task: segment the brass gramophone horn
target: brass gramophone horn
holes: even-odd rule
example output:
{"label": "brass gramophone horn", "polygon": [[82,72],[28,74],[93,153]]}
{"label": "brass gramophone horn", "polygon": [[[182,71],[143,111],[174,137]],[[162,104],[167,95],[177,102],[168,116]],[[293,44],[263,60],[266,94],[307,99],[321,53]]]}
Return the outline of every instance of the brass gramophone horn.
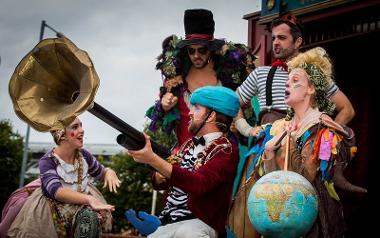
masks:
{"label": "brass gramophone horn", "polygon": [[[14,109],[19,118],[38,131],[44,132],[60,128],[70,123],[80,114],[87,110],[94,115],[108,124],[121,132],[123,140],[118,143],[129,149],[142,149],[145,143],[145,139],[142,133],[120,119],[93,101],[97,90],[99,86],[99,78],[96,72],[93,64],[90,58],[86,52],[76,47],[76,45],[67,38],[53,38],[43,40],[36,45],[21,61],[16,68],[9,82],[9,93],[13,103]],[[170,155],[170,151],[152,141],[152,147],[155,152],[164,158]]]}

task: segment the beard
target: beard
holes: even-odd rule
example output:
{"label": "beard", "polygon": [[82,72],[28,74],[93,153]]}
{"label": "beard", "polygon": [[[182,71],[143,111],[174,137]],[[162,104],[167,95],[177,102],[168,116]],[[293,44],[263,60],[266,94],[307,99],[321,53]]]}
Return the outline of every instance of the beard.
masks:
{"label": "beard", "polygon": [[284,48],[279,48],[279,49],[274,51],[273,53],[274,57],[278,59],[285,60],[289,59],[294,53],[295,50],[294,49]]}
{"label": "beard", "polygon": [[193,67],[197,69],[201,69],[205,68],[208,64],[210,60],[209,58],[206,60],[201,59],[197,61],[195,62],[197,63],[192,62]]}
{"label": "beard", "polygon": [[199,125],[198,125],[192,121],[191,121],[188,127],[188,131],[193,134],[195,134],[197,131],[199,127]]}
{"label": "beard", "polygon": [[200,127],[202,123],[202,120],[195,120],[192,118],[190,118],[190,121],[188,127],[188,131],[193,134],[196,134],[199,130]]}

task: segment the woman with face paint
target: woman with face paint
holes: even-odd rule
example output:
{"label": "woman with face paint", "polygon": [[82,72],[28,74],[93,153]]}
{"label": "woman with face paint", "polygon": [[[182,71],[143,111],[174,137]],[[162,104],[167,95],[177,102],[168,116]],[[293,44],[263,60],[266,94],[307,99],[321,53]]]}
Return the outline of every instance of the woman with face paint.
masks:
{"label": "woman with face paint", "polygon": [[[257,159],[253,176],[257,179],[264,174],[272,171],[285,169],[299,173],[311,182],[317,191],[319,201],[318,210],[319,214],[313,228],[304,237],[343,237],[346,228],[339,196],[334,187],[354,192],[366,192],[366,190],[351,184],[343,177],[343,169],[352,158],[356,150],[353,131],[349,128],[335,122],[328,114],[332,113],[335,106],[326,95],[329,86],[332,82],[332,65],[328,56],[323,48],[317,47],[298,55],[288,63],[290,73],[286,84],[285,97],[286,104],[290,107],[286,118],[275,121],[272,125],[268,124],[259,136],[258,141],[264,141],[263,146],[262,152],[255,155]],[[285,154],[289,155],[286,163]],[[289,146],[285,147],[288,140]],[[288,153],[285,148],[289,148]],[[288,134],[289,138],[284,135]]]}
{"label": "woman with face paint", "polygon": [[13,237],[100,237],[102,231],[106,231],[111,229],[111,213],[114,209],[114,206],[107,204],[100,192],[91,184],[91,177],[95,178],[104,182],[104,187],[108,187],[111,192],[117,192],[116,189],[120,185],[120,181],[114,171],[109,168],[105,168],[91,154],[83,148],[84,131],[80,120],[77,118],[64,129],[50,131],[57,146],[44,155],[39,161],[41,188],[36,189],[29,197],[12,224],[8,232],[8,236]]}

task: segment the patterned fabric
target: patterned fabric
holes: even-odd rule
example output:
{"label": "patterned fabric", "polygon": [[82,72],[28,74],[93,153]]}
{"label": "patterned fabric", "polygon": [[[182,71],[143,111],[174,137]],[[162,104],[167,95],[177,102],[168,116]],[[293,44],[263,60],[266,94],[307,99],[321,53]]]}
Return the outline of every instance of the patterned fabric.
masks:
{"label": "patterned fabric", "polygon": [[[208,145],[205,137],[207,146],[204,150],[197,151],[199,146],[195,148],[193,154],[197,154],[197,160],[193,171],[189,171],[177,165],[173,165],[172,176],[168,182],[170,186],[178,187],[188,194],[188,207],[194,216],[207,224],[217,231],[219,236],[225,234],[225,224],[231,197],[233,182],[236,172],[237,165],[239,158],[239,153],[236,145],[231,143],[227,138],[222,136],[214,140]],[[190,138],[185,146],[181,147],[180,151],[177,155],[185,154],[192,142]]]}
{"label": "patterned fabric", "polygon": [[[77,215],[82,209],[91,209],[83,205],[65,204],[61,203],[55,200],[50,199],[43,195],[41,188],[37,188],[28,198],[13,222],[8,232],[8,236],[13,237],[28,237],[32,238],[49,237],[55,238],[56,237],[72,237],[77,224],[84,223],[88,223],[88,220],[78,220],[86,217],[79,218]],[[91,224],[98,224],[98,235],[94,237],[99,237],[101,231],[110,231],[112,228],[112,217],[111,212],[93,212],[93,220],[95,217],[97,221]],[[93,185],[89,184],[90,189],[89,194],[93,196],[104,203],[106,202],[99,191]],[[91,228],[90,233],[96,230]],[[90,237],[85,235],[84,237]]]}
{"label": "patterned fabric", "polygon": [[[187,205],[188,200],[188,196],[184,191],[177,187],[174,186],[169,189],[167,200],[164,208],[159,217],[163,225],[169,223],[171,223],[183,220],[192,219],[193,216]],[[191,146],[187,148],[182,157],[183,158],[181,161],[180,166],[185,169],[191,171],[193,170],[195,163],[197,158],[193,156],[194,146],[191,142]]]}
{"label": "patterned fabric", "polygon": [[328,114],[332,114],[335,108],[335,104],[327,97],[326,98],[326,94],[328,87],[328,81],[326,76],[319,67],[313,64],[311,64],[305,62],[305,63],[301,64],[299,67],[305,70],[313,84],[316,89],[316,93],[315,98],[316,101],[320,111],[326,112]]}
{"label": "patterned fabric", "polygon": [[55,200],[49,199],[48,198],[50,209],[52,212],[52,216],[54,225],[58,235],[58,237],[72,237],[72,232],[73,230],[72,225],[75,217],[77,213],[78,212],[84,207],[71,204],[67,204],[61,203]]}
{"label": "patterned fabric", "polygon": [[[345,145],[344,141],[353,140],[353,138],[344,138],[342,135],[343,128],[338,125],[334,127],[328,125],[326,121],[332,121],[332,119],[316,110],[311,109],[307,113],[308,116],[302,120],[296,132],[292,134],[290,146],[288,169],[304,176],[312,183],[318,194],[318,218],[313,227],[303,238],[322,237],[342,237],[346,228],[343,216],[342,206],[339,201],[339,197],[333,186],[332,179],[337,161],[347,163],[350,159],[349,151],[353,150]],[[234,199],[229,220],[229,224],[233,232],[241,237],[254,237],[254,231],[247,221],[246,208],[247,197],[250,189],[257,180],[266,173],[272,172],[264,169],[263,155],[266,142],[274,136],[282,132],[285,124],[290,123],[282,119],[272,124],[264,125],[264,129],[258,137],[254,145],[247,154],[252,156],[249,159],[242,161],[242,165],[239,169],[236,177],[234,193]],[[281,143],[281,147],[278,149],[274,158],[278,170],[283,169],[285,153],[285,143]],[[283,138],[283,142],[287,139]]]}
{"label": "patterned fabric", "polygon": [[[313,185],[317,192],[318,198],[318,218],[313,227],[304,237],[306,238],[313,237],[342,237],[346,228],[343,215],[343,211],[338,194],[335,190],[333,180],[335,169],[338,163],[342,163],[347,164],[351,159],[351,150],[354,137],[342,136],[345,134],[349,135],[347,128],[345,129],[331,119],[325,114],[321,114],[317,112],[307,112],[312,115],[309,119],[305,118],[292,138],[291,136],[288,169],[300,174],[309,180]],[[282,169],[285,153],[284,144],[277,151],[275,159],[277,163],[278,169]]]}
{"label": "patterned fabric", "polygon": [[62,138],[62,137],[65,133],[65,129],[60,129],[51,131],[49,132],[52,134],[54,141],[57,145],[59,144]]}
{"label": "patterned fabric", "polygon": [[[222,149],[226,149],[227,146],[231,147],[227,139],[223,137],[221,132],[214,132],[203,136],[203,137],[207,145],[194,145],[193,141],[189,140],[180,148],[175,157],[181,159],[180,161],[176,160],[176,162],[183,169],[190,171],[195,171],[205,164],[214,157],[214,155]],[[188,194],[181,189],[175,186],[169,187],[169,194],[164,208],[159,217],[163,225],[170,223],[177,222],[194,218],[194,216],[188,207]]]}
{"label": "patterned fabric", "polygon": [[79,211],[76,217],[75,222],[75,229],[73,237],[76,238],[80,238],[84,237],[89,238],[99,238],[101,233],[101,231],[99,225],[98,216],[96,212],[88,208],[84,208]]}
{"label": "patterned fabric", "polygon": [[[179,188],[172,186],[169,191],[165,206],[159,217],[163,225],[169,223],[185,220],[193,218],[193,216],[187,205],[188,198],[185,192]],[[184,158],[181,162],[181,167],[190,171],[192,171],[194,167],[195,162],[197,158],[192,156],[192,154],[194,151],[194,146],[188,150],[185,154],[183,158]]]}
{"label": "patterned fabric", "polygon": [[[184,191],[177,187],[173,186],[169,190],[167,201],[165,206],[159,217],[163,224],[171,223],[194,218],[191,212],[187,206],[188,199],[188,195]],[[193,140],[190,140],[180,148],[182,149],[176,155],[177,158],[182,158],[179,164],[181,167],[189,171],[193,171],[200,166],[200,159],[204,157],[204,153],[208,152],[209,148],[213,141],[219,138],[223,133],[215,132],[217,133],[210,133],[202,137],[205,143],[206,144],[201,144],[195,145]]]}
{"label": "patterned fabric", "polygon": [[[88,171],[88,166],[86,162],[81,153],[74,162],[74,164],[68,164],[57,155],[53,151],[52,155],[55,156],[52,158],[55,162],[57,166],[56,171],[60,178],[61,184],[65,187],[69,188],[74,191],[82,192],[87,193],[89,189],[87,185],[89,180]],[[81,176],[77,176],[81,168]]]}

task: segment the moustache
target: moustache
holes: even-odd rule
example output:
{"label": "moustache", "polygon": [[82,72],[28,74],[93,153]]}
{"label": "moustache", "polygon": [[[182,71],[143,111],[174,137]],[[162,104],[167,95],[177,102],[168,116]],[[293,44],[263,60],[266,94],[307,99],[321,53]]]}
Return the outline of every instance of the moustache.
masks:
{"label": "moustache", "polygon": [[211,123],[216,124],[217,122],[208,121],[210,120],[208,118],[205,122],[204,119],[190,119],[189,124],[192,122],[198,121],[202,121],[203,122],[204,120],[204,123]]}
{"label": "moustache", "polygon": [[191,118],[190,121],[202,121],[204,119],[197,119]]}

